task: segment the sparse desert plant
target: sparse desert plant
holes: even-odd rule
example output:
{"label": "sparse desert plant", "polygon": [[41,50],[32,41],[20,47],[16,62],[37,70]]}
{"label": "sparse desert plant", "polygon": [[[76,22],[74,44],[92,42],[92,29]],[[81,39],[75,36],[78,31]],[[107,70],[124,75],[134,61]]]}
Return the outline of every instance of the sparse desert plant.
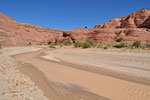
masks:
{"label": "sparse desert plant", "polygon": [[62,43],[54,43],[53,46],[58,46],[63,47],[65,45]]}
{"label": "sparse desert plant", "polygon": [[54,44],[50,41],[49,40],[48,45]]}
{"label": "sparse desert plant", "polygon": [[114,47],[118,48],[122,48],[126,47],[125,43],[123,42],[122,42],[119,44],[114,45]]}
{"label": "sparse desert plant", "polygon": [[92,47],[96,47],[97,44],[92,40],[86,40],[85,42],[89,43]]}
{"label": "sparse desert plant", "polygon": [[109,49],[109,48],[110,47],[106,46],[102,49],[106,50]]}
{"label": "sparse desert plant", "polygon": [[78,48],[81,47],[82,47],[83,43],[78,41],[74,43],[74,47]]}
{"label": "sparse desert plant", "polygon": [[30,41],[27,45],[27,46],[31,46],[32,44]]}
{"label": "sparse desert plant", "polygon": [[63,44],[66,46],[69,46],[73,44],[68,40],[66,42],[65,40]]}
{"label": "sparse desert plant", "polygon": [[132,47],[132,44],[125,43],[125,47]]}
{"label": "sparse desert plant", "polygon": [[99,44],[98,43],[97,48],[102,48],[103,46],[103,44]]}
{"label": "sparse desert plant", "polygon": [[133,41],[132,47],[139,48],[141,46],[141,42],[139,41],[135,41],[134,43]]}
{"label": "sparse desert plant", "polygon": [[114,47],[113,46],[113,44],[107,44],[106,46],[110,48]]}
{"label": "sparse desert plant", "polygon": [[57,46],[63,47],[65,45],[61,43],[60,43],[56,45],[59,45]]}
{"label": "sparse desert plant", "polygon": [[84,42],[82,46],[82,48],[91,48],[91,44],[87,42]]}
{"label": "sparse desert plant", "polygon": [[150,44],[146,44],[144,45],[148,48],[150,48]]}
{"label": "sparse desert plant", "polygon": [[123,38],[119,38],[115,41],[118,42],[124,41],[123,40]]}
{"label": "sparse desert plant", "polygon": [[42,45],[40,42],[39,44],[35,44],[38,45]]}

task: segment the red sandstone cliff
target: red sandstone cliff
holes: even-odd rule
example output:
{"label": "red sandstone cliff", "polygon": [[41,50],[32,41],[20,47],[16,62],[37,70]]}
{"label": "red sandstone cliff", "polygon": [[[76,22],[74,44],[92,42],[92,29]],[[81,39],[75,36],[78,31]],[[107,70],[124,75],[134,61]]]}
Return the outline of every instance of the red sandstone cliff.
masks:
{"label": "red sandstone cliff", "polygon": [[[149,19],[150,21],[150,10],[144,9],[143,9],[139,11],[131,14],[131,15],[120,18],[115,19],[110,21],[111,22],[106,23],[103,25],[99,25],[95,26],[94,30],[95,29],[100,28],[141,28],[141,27],[145,28],[149,28],[150,26]],[[145,24],[147,25],[144,25]]]}
{"label": "red sandstone cliff", "polygon": [[82,42],[88,39],[89,40],[93,40],[98,43],[115,43],[115,40],[119,38],[123,38],[126,42],[132,42],[136,40],[139,40],[144,43],[150,43],[150,29],[147,28],[150,28],[150,10],[143,9],[126,17],[115,19],[110,21],[110,22],[103,25],[99,25],[94,27],[96,28],[89,30],[91,29],[88,29],[82,28],[71,31],[61,31],[50,29],[48,29],[32,25],[28,24],[20,23],[16,23],[16,21],[9,17],[1,13],[0,14],[0,44],[2,44],[4,46],[20,46],[25,45],[30,42],[33,44],[47,43],[50,41],[54,42],[55,43],[63,43],[64,41],[68,41],[72,42],[72,43],[76,41],[80,41]]}

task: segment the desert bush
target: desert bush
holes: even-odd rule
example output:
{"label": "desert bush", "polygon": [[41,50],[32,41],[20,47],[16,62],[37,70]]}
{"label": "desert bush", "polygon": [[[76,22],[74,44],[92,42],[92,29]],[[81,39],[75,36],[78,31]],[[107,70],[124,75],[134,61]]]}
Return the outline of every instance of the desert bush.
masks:
{"label": "desert bush", "polygon": [[115,41],[118,42],[124,41],[123,40],[123,38],[119,38]]}
{"label": "desert bush", "polygon": [[125,43],[125,47],[132,47],[132,44]]}
{"label": "desert bush", "polygon": [[150,44],[146,44],[144,45],[148,48],[150,48]]}
{"label": "desert bush", "polygon": [[141,46],[141,42],[139,41],[135,41],[134,43],[133,41],[132,47],[139,48]]}
{"label": "desert bush", "polygon": [[54,43],[53,46],[58,46],[63,47],[65,45],[62,43]]}
{"label": "desert bush", "polygon": [[50,41],[49,40],[48,45],[54,44]]}
{"label": "desert bush", "polygon": [[114,45],[114,47],[118,48],[122,48],[126,47],[125,43],[123,42],[122,42],[119,44]]}
{"label": "desert bush", "polygon": [[31,46],[32,44],[30,41],[27,45],[27,46]]}
{"label": "desert bush", "polygon": [[113,44],[107,44],[106,46],[110,48],[114,46]]}
{"label": "desert bush", "polygon": [[66,42],[65,40],[63,44],[66,46],[69,46],[73,44],[68,40]]}
{"label": "desert bush", "polygon": [[92,47],[96,47],[97,44],[92,40],[86,40],[85,42],[89,43]]}
{"label": "desert bush", "polygon": [[56,45],[59,45],[57,46],[63,47],[65,45],[61,43],[60,43]]}
{"label": "desert bush", "polygon": [[84,42],[82,46],[82,48],[91,48],[91,44],[87,42]]}
{"label": "desert bush", "polygon": [[110,47],[106,46],[102,49],[106,50],[109,49],[109,48]]}
{"label": "desert bush", "polygon": [[78,41],[74,43],[74,47],[78,48],[81,47],[82,47],[83,43]]}
{"label": "desert bush", "polygon": [[102,44],[98,44],[97,47],[98,48],[102,48],[104,46]]}

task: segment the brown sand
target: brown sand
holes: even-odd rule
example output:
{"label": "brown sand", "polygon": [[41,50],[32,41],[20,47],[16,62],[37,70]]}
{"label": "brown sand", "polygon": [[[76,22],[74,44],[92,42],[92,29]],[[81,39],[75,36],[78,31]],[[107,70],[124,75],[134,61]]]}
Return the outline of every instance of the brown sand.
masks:
{"label": "brown sand", "polygon": [[[39,60],[43,62],[39,62],[38,59],[36,58],[37,55],[39,55],[40,52],[31,53],[31,56],[28,56],[28,54],[30,55],[30,53],[24,53],[25,54],[17,55],[17,56],[14,56],[16,59],[18,59],[19,63],[21,63],[22,65],[25,65],[20,67],[20,70],[23,73],[27,75],[31,78],[31,80],[35,82],[35,85],[37,85],[44,92],[44,94],[47,98],[49,98],[50,100],[110,100],[106,98],[98,95],[87,90],[83,87],[80,87],[79,85],[69,83],[69,84],[64,84],[64,83],[59,82],[59,81],[55,82],[56,81],[51,79],[51,77],[48,77],[52,71],[47,70],[48,66],[51,66],[51,63],[47,63],[47,60],[45,64],[45,61],[42,60],[40,59]],[[28,61],[26,62],[26,60],[25,59],[28,59],[31,58],[30,60],[32,62],[32,66],[31,63],[29,63]],[[44,69],[43,71],[38,68],[39,66],[42,66],[41,68],[43,69],[42,67],[45,67],[46,69]],[[34,64],[36,63],[38,65],[38,67],[36,68]],[[42,72],[47,70],[46,75],[45,72]],[[44,76],[47,75],[47,77]],[[20,59],[19,57],[21,57]],[[43,64],[45,65],[43,66]]]}
{"label": "brown sand", "polygon": [[[89,91],[94,93],[112,100],[150,100],[150,86],[148,85],[136,83],[136,80],[135,82],[131,82],[119,79],[116,78],[103,75],[94,73],[89,71],[86,71],[87,68],[85,67],[80,70],[70,66],[63,65],[58,63],[47,61],[48,60],[39,59],[39,57],[38,56],[44,51],[40,51],[36,52],[18,55],[15,58],[23,62],[31,64],[37,68],[39,70],[44,73],[44,74],[48,79],[53,81],[58,82],[68,87],[73,87]],[[62,93],[65,93],[63,88],[58,92],[62,91]],[[92,100],[96,100],[96,99],[90,99]],[[85,68],[85,71],[83,71],[84,68]],[[33,71],[33,75],[35,74]],[[101,100],[102,99],[98,99],[97,100]],[[66,94],[63,95],[67,95],[67,92]],[[73,97],[73,93],[72,96],[70,97]]]}

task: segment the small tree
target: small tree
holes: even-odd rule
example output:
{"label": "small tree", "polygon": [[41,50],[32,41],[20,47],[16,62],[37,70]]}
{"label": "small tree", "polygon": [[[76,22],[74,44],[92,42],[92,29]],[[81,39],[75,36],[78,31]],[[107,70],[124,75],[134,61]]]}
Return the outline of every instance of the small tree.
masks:
{"label": "small tree", "polygon": [[86,29],[87,29],[87,26],[83,27]]}
{"label": "small tree", "polygon": [[139,41],[135,41],[134,43],[133,41],[132,47],[139,48],[141,46],[141,42]]}

